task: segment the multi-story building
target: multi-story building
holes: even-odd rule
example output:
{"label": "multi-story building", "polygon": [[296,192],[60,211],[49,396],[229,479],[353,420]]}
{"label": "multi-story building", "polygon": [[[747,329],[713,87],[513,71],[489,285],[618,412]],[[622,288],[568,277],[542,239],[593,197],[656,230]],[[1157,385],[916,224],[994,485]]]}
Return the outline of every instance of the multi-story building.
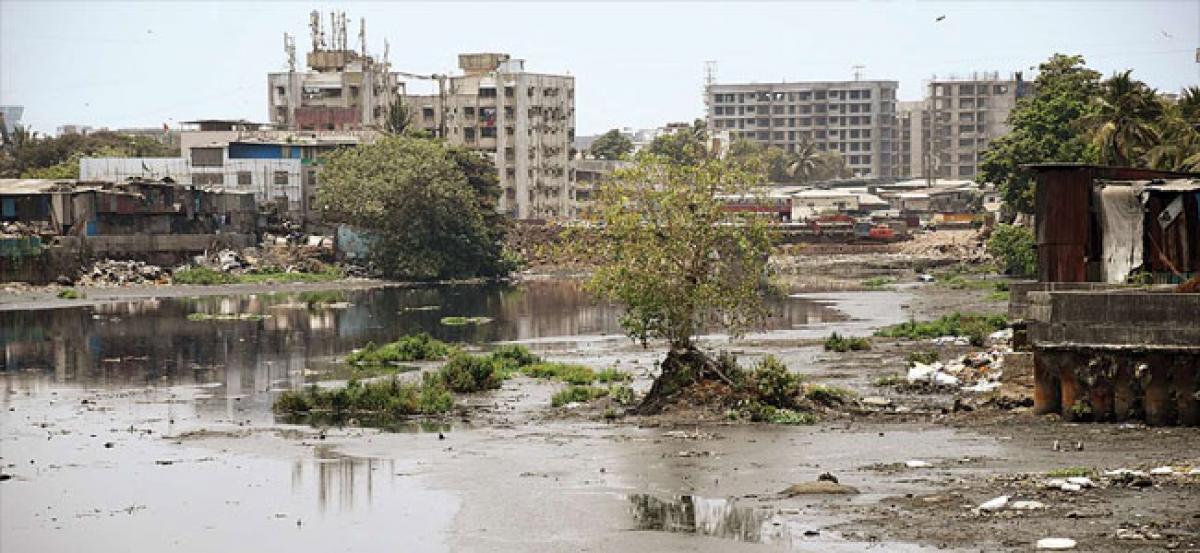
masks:
{"label": "multi-story building", "polygon": [[897,81],[857,81],[744,84],[711,84],[706,87],[707,122],[712,132],[727,131],[733,140],[744,139],[793,151],[803,142],[812,142],[818,150],[839,152],[846,160],[854,175],[866,177],[896,177],[897,136],[896,105]]}
{"label": "multi-story building", "polygon": [[925,109],[926,101],[903,101],[897,103],[897,118],[899,138],[899,144],[896,162],[897,176],[903,178],[909,178],[922,175],[922,170],[925,150],[924,146],[928,138],[927,124],[929,119]]}
{"label": "multi-story building", "polygon": [[402,100],[410,113],[412,123],[457,144],[489,154],[494,160],[503,192],[499,204],[500,210],[520,219],[571,218],[575,213],[575,195],[569,159],[575,133],[574,76],[526,72],[523,61],[502,53],[459,54],[459,65],[463,75],[434,76],[439,82],[439,94],[425,96],[409,95]]}
{"label": "multi-story building", "polygon": [[366,53],[365,20],[361,25],[359,36],[362,46],[361,52],[347,48],[346,18],[344,13],[332,13],[328,42],[319,11],[311,13],[312,50],[306,54],[307,71],[296,71],[295,48],[293,38],[285,34],[285,49],[288,55],[289,71],[268,73],[269,122],[281,129],[296,130],[353,130],[382,127],[390,108],[404,92],[398,74],[390,71],[386,50],[382,60],[378,61]]}
{"label": "multi-story building", "polygon": [[[915,154],[911,159],[912,172],[909,176],[972,180],[976,178],[981,157],[990,142],[1011,131],[1006,121],[1018,98],[1026,94],[1028,87],[1019,72],[1008,78],[1000,79],[998,72],[973,74],[970,78],[934,78],[928,84],[926,100],[921,107],[920,124],[920,144],[913,147]],[[916,143],[918,135],[913,134],[912,139]]]}
{"label": "multi-story building", "polygon": [[2,125],[5,136],[14,132],[16,126],[20,126],[24,110],[24,106],[8,105],[0,105],[0,125]]}

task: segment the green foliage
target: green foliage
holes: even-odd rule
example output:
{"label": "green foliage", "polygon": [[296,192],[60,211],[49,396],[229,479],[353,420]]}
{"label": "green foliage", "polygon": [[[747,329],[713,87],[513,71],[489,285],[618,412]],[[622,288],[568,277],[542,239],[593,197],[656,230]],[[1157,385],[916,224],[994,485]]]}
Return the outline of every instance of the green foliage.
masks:
{"label": "green foliage", "polygon": [[172,275],[172,282],[176,284],[195,285],[253,284],[268,283],[325,282],[341,279],[345,274],[338,268],[331,266],[324,271],[315,273],[303,272],[286,272],[279,270],[270,270],[251,273],[235,274],[221,272],[205,267],[188,267],[174,271]]}
{"label": "green foliage", "polygon": [[704,120],[696,119],[690,127],[677,130],[669,134],[663,134],[658,136],[643,150],[645,157],[657,158],[662,162],[684,166],[699,165],[711,156],[707,146],[708,137],[707,126]]}
{"label": "green foliage", "polygon": [[404,104],[403,101],[398,101],[389,106],[386,119],[384,123],[384,131],[391,134],[403,134],[407,132],[411,125],[412,114]]}
{"label": "green foliage", "polygon": [[627,372],[612,368],[608,368],[596,372],[595,377],[597,382],[603,383],[624,382],[632,380],[632,375]]}
{"label": "green foliage", "polygon": [[267,315],[255,313],[207,313],[195,312],[187,315],[188,321],[259,321],[267,319]]}
{"label": "green foliage", "polygon": [[761,360],[746,376],[749,389],[757,402],[776,407],[789,408],[795,406],[796,399],[799,395],[803,379],[800,375],[790,372],[785,365],[774,356],[768,355]]}
{"label": "green foliage", "polygon": [[84,134],[71,133],[53,137],[40,136],[26,127],[19,127],[13,130],[11,143],[0,151],[0,178],[24,178],[75,179],[79,177],[79,159],[83,157],[177,157],[180,151],[149,137],[129,135],[106,131],[101,131]]}
{"label": "green foliage", "polygon": [[792,425],[808,425],[815,424],[819,419],[815,414],[807,412],[802,412],[790,409],[782,408],[774,408],[768,406],[765,416],[765,421],[773,424]]}
{"label": "green foliage", "polygon": [[453,316],[440,318],[440,322],[442,325],[453,326],[480,325],[490,323],[493,319],[488,317],[480,316],[473,317]]}
{"label": "green foliage", "polygon": [[755,178],[737,163],[706,159],[683,165],[650,156],[631,168],[621,170],[601,186],[594,209],[589,212],[588,239],[566,239],[568,255],[587,255],[598,263],[587,286],[594,294],[627,307],[620,321],[627,335],[643,343],[656,338],[667,339],[675,349],[689,349],[694,335],[707,323],[737,335],[766,316],[759,287],[765,276],[771,235],[767,219],[753,214],[725,212],[721,196],[745,192]]}
{"label": "green foliage", "polygon": [[524,371],[529,377],[545,379],[553,379],[577,385],[592,384],[596,379],[596,374],[592,369],[584,365],[550,362],[542,362],[525,367]]}
{"label": "green foliage", "polygon": [[1154,144],[1159,143],[1159,135],[1154,123],[1163,115],[1163,108],[1154,89],[1131,77],[1132,69],[1115,74],[1101,84],[1099,94],[1092,99],[1092,110],[1079,121],[1090,138],[1092,146],[1096,148],[1100,162],[1107,165],[1128,166],[1136,164]]}
{"label": "green foliage", "polygon": [[608,395],[615,403],[624,406],[632,406],[637,400],[636,394],[632,388],[628,385],[622,384],[609,386]]}
{"label": "green foliage", "polygon": [[524,346],[517,344],[502,345],[491,352],[490,357],[497,368],[497,370],[507,375],[530,365],[541,362],[540,358],[532,353]]}
{"label": "green foliage", "polygon": [[57,297],[61,299],[81,299],[85,297],[83,293],[73,288],[67,288],[62,290],[57,293]]}
{"label": "green foliage", "polygon": [[835,332],[824,340],[824,347],[825,351],[843,352],[856,351],[865,351],[871,349],[870,341],[864,337],[854,337],[848,336],[844,337]]}
{"label": "green foliage", "polygon": [[987,248],[989,254],[999,260],[1005,273],[1013,276],[1028,277],[1036,275],[1037,271],[1037,262],[1036,241],[1032,230],[1026,227],[1011,225],[1001,224],[996,227],[988,241]]}
{"label": "green foliage", "polygon": [[172,280],[175,284],[196,285],[208,285],[231,284],[237,281],[234,275],[228,274],[205,267],[188,267],[173,272],[172,276]]}
{"label": "green foliage", "polygon": [[1006,203],[1022,213],[1033,213],[1033,184],[1032,174],[1020,166],[1024,164],[1051,162],[1089,162],[1095,160],[1095,155],[1079,132],[1080,120],[1089,113],[1092,99],[1099,90],[1100,73],[1086,67],[1083,57],[1056,54],[1040,65],[1032,94],[1020,99],[1008,119],[1011,132],[991,142],[980,163],[980,180],[997,184]]}
{"label": "green foliage", "polygon": [[507,228],[503,218],[495,210],[500,192],[494,167],[479,154],[449,147],[442,142],[390,134],[371,144],[339,150],[329,155],[321,171],[317,203],[327,221],[346,223],[366,231],[371,238],[371,254],[378,267],[390,278],[425,280],[502,276],[510,270],[503,261],[501,244]]}
{"label": "green foliage", "polygon": [[876,336],[892,338],[923,339],[945,336],[967,336],[973,346],[983,346],[988,335],[1007,326],[1007,318],[1003,315],[991,315],[965,314],[956,312],[932,321],[921,322],[911,321],[882,328],[876,332]]}
{"label": "green foliage", "polygon": [[911,367],[918,363],[923,364],[931,364],[939,360],[939,353],[934,350],[928,350],[926,351],[919,351],[909,352],[906,357],[906,362],[907,366]]}
{"label": "green foliage", "polygon": [[498,365],[490,358],[459,353],[452,356],[447,363],[439,369],[438,376],[451,391],[458,393],[469,393],[499,388],[504,376],[497,371]]}
{"label": "green foliage", "polygon": [[445,359],[451,352],[451,347],[445,343],[435,339],[426,333],[420,333],[403,337],[396,341],[378,347],[373,343],[369,343],[360,350],[354,352],[347,356],[346,361],[351,364],[374,365],[386,365],[404,362]]}
{"label": "green foliage", "polygon": [[895,284],[895,279],[887,277],[872,277],[863,281],[863,286],[869,289],[881,289],[891,284]]}
{"label": "green foliage", "polygon": [[572,403],[581,403],[590,401],[608,395],[609,389],[595,386],[577,385],[572,385],[556,393],[552,397],[552,405],[557,408]]}
{"label": "green foliage", "polygon": [[433,415],[447,412],[453,408],[453,397],[442,381],[433,374],[425,374],[419,383],[404,383],[395,378],[364,383],[352,379],[343,388],[323,389],[314,385],[302,390],[285,391],[273,404],[273,410],[278,414],[299,415],[317,411],[345,414],[365,413],[388,416]]}
{"label": "green foliage", "polygon": [[819,151],[813,143],[805,141],[798,144],[794,152],[788,152],[777,146],[766,146],[758,142],[744,139],[737,139],[731,143],[726,157],[764,172],[767,182],[781,184],[797,184],[849,177],[852,173],[840,153],[831,151]]}
{"label": "green foliage", "polygon": [[591,145],[588,151],[594,157],[598,159],[613,160],[624,159],[633,149],[633,144],[631,140],[623,135],[616,129],[612,129],[596,138]]}

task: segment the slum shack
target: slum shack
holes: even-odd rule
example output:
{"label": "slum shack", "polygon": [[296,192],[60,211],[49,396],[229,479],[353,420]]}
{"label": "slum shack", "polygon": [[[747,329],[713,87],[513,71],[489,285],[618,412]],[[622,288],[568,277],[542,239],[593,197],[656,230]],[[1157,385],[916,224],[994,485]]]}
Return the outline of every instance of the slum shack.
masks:
{"label": "slum shack", "polygon": [[1200,265],[1200,175],[1074,164],[1044,164],[1029,167],[1037,177],[1035,213],[1039,282],[1014,285],[1009,315],[1018,323],[1018,345],[1032,352],[1035,412],[1060,413],[1068,420],[1115,421],[1138,418],[1150,424],[1200,425],[1200,297],[1193,280]]}
{"label": "slum shack", "polygon": [[213,248],[250,246],[257,242],[258,214],[252,193],[176,184],[168,179],[161,181],[130,180],[125,182],[25,179],[0,179],[0,281],[19,281],[40,283],[75,274],[83,264],[95,259],[134,259],[160,264],[173,264]]}

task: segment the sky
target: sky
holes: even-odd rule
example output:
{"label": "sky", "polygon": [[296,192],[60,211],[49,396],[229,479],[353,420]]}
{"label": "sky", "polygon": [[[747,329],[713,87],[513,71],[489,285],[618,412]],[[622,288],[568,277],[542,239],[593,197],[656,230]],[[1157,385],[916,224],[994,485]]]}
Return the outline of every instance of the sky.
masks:
{"label": "sky", "polygon": [[268,119],[266,73],[286,68],[282,33],[295,34],[299,60],[310,47],[308,20],[311,9],[345,11],[350,21],[350,46],[357,48],[358,19],[366,17],[368,52],[380,54],[387,38],[394,69],[416,73],[455,72],[458,52],[502,51],[526,60],[526,70],[576,76],[577,135],[597,134],[614,127],[648,128],[702,116],[705,61],[717,61],[716,82],[763,82],[852,79],[857,65],[864,79],[898,80],[900,100],[920,100],[927,79],[983,71],[1026,72],[1055,52],[1083,54],[1091,67],[1106,74],[1132,68],[1136,77],[1165,92],[1200,83],[1200,0],[1067,2],[908,1],[640,2],[288,2],[62,1],[0,0],[0,105],[24,105],[24,123],[45,134],[66,123],[105,127],[159,126],[199,118]]}

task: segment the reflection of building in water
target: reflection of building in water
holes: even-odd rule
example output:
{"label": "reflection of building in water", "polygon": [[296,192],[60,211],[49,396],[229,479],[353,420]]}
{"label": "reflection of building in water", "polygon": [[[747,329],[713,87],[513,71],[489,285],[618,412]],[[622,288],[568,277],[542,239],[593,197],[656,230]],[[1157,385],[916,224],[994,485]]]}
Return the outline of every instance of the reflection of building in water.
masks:
{"label": "reflection of building in water", "polygon": [[719,498],[706,498],[695,496],[682,496],[672,501],[664,501],[647,494],[636,494],[629,497],[634,518],[639,530],[654,530],[681,533],[688,533],[727,538],[748,542],[778,542],[782,536],[782,530],[773,530],[772,510],[738,506],[731,500]]}
{"label": "reflection of building in water", "polygon": [[316,478],[318,508],[323,514],[332,503],[340,513],[352,511],[360,506],[369,507],[373,498],[375,482],[375,471],[381,471],[390,481],[395,472],[394,461],[369,458],[362,458],[343,455],[335,452],[326,446],[319,446],[314,450],[315,460],[298,460],[293,463],[291,483],[293,492],[301,492],[305,488],[306,471],[314,471]]}

